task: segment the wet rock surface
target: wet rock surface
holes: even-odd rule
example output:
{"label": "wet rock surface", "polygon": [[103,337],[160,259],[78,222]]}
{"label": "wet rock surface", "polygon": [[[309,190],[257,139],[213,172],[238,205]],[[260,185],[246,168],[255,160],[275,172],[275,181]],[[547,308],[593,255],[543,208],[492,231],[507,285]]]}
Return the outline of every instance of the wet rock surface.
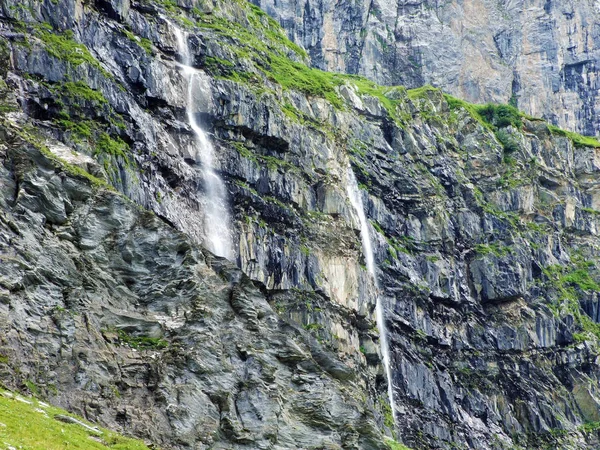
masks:
{"label": "wet rock surface", "polygon": [[[374,314],[376,295],[383,301],[390,344],[397,438],[415,448],[594,448],[598,446],[598,290],[598,148],[576,147],[570,139],[553,134],[544,122],[522,119],[522,128],[504,128],[514,146],[502,146],[497,134],[435,90],[390,89],[381,97],[365,94],[348,82],[334,87],[339,103],[281,87],[235,51],[240,39],[217,28],[222,19],[233,29],[251,16],[240,3],[190,2],[173,9],[155,2],[33,2],[23,10],[16,1],[3,0],[0,18],[5,72],[0,91],[2,115],[0,314],[2,318],[0,381],[23,390],[32,381],[48,399],[92,419],[154,441],[166,448],[383,448],[386,429],[386,383]],[[186,119],[187,86],[178,64],[174,26],[189,27],[194,62],[207,89],[198,92],[194,111],[215,145],[215,166],[227,186],[234,224],[235,262],[226,262],[202,250],[204,194],[196,142]],[[346,195],[348,165],[356,172],[371,231],[380,287],[378,294],[364,266],[358,220]],[[54,45],[43,23],[73,30],[68,42],[82,44],[74,54]]]}

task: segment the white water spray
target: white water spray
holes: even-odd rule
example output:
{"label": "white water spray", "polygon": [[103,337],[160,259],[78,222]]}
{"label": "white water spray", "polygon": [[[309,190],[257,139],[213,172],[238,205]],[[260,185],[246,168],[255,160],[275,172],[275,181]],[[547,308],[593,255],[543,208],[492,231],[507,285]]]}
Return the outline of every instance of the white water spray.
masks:
{"label": "white water spray", "polygon": [[387,378],[388,388],[388,396],[394,422],[395,424],[396,418],[393,395],[392,376],[390,362],[389,347],[387,339],[387,332],[384,319],[383,308],[379,296],[379,286],[375,268],[374,254],[372,248],[368,223],[365,213],[361,195],[359,190],[357,181],[351,168],[349,166],[348,171],[347,193],[351,203],[357,214],[359,219],[361,230],[361,238],[364,256],[366,261],[367,269],[372,278],[377,291],[376,306],[376,320],[379,331],[382,355]]}
{"label": "white water spray", "polygon": [[213,168],[213,156],[214,148],[197,121],[193,110],[195,89],[207,91],[207,85],[203,81],[198,70],[193,67],[187,42],[187,35],[179,28],[171,24],[174,30],[180,54],[182,58],[181,68],[188,84],[186,110],[189,124],[195,135],[196,141],[197,159],[201,164],[206,200],[204,215],[204,223],[205,245],[214,253],[229,259],[234,258],[231,240],[230,222],[225,185]]}

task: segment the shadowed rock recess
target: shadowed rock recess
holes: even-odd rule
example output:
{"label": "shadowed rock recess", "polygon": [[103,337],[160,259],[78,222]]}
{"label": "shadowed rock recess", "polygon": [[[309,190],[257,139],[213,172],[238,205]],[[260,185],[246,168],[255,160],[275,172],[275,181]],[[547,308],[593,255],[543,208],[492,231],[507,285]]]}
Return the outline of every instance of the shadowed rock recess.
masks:
{"label": "shadowed rock recess", "polygon": [[[367,449],[404,448],[390,438],[416,449],[591,449],[600,446],[599,325],[600,142],[568,133],[506,107],[480,108],[431,89],[384,88],[357,76],[326,73],[308,67],[305,50],[287,40],[273,19],[245,1],[175,0],[0,0],[0,382],[9,389],[31,390],[56,405],[166,449]],[[227,261],[203,249],[205,194],[196,137],[188,122],[188,77],[181,68],[176,26],[185,31],[198,80],[210,88],[196,91],[190,109],[214,144],[214,166],[229,192],[235,260]],[[380,289],[367,271],[361,244],[360,223],[347,195],[348,166],[356,173],[370,229]],[[377,296],[385,307],[396,421],[391,416],[375,314]]]}

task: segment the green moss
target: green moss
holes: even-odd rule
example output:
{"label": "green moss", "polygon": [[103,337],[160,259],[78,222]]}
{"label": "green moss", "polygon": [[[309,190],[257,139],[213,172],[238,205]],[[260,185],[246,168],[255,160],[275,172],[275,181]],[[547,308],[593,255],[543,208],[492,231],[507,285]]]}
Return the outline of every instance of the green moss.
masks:
{"label": "green moss", "polygon": [[511,166],[503,173],[498,181],[498,186],[504,189],[513,189],[520,186],[526,184],[528,180],[522,177],[522,172],[516,168]]}
{"label": "green moss", "polygon": [[383,229],[380,224],[376,221],[374,220],[370,220],[371,223],[375,230],[380,234],[384,236],[386,236],[386,235]]}
{"label": "green moss", "polygon": [[400,127],[412,117],[401,112],[398,107],[402,104],[402,99],[406,96],[410,97],[411,91],[414,95],[415,90],[407,91],[404,87],[400,86],[391,87],[387,86],[381,86],[363,77],[348,75],[344,76],[340,75],[337,82],[341,84],[342,82],[356,86],[358,93],[362,96],[369,96],[377,98],[390,116]]}
{"label": "green moss", "polygon": [[271,55],[269,61],[261,68],[267,77],[276,82],[284,88],[296,90],[311,95],[326,98],[335,108],[341,108],[343,103],[334,88],[341,83],[335,81],[335,75],[305,66],[304,64],[294,62],[285,56],[275,55]]}
{"label": "green moss", "polygon": [[302,58],[307,58],[308,56],[304,49],[288,39],[285,33],[277,22],[270,17],[262,10],[257,6],[248,2],[247,5],[249,7],[250,13],[247,15],[248,19],[255,29],[262,29],[263,32],[270,41],[287,48]]}
{"label": "green moss", "polygon": [[379,223],[371,219],[371,223],[375,230],[385,238],[388,244],[388,252],[393,259],[397,259],[399,253],[412,254],[411,250],[407,247],[413,244],[413,241],[410,237],[404,236],[399,237],[399,238],[387,236],[385,232]]}
{"label": "green moss", "polygon": [[600,215],[600,211],[597,210],[592,208],[584,207],[580,209],[581,210],[594,215]]}
{"label": "green moss", "polygon": [[90,126],[85,122],[74,122],[65,119],[61,119],[56,121],[57,124],[61,126],[61,127],[74,133],[78,136],[84,138],[91,138],[92,132]]}
{"label": "green moss", "polygon": [[510,226],[515,229],[522,228],[521,220],[519,215],[515,213],[503,211],[499,209],[494,205],[486,201],[483,192],[479,189],[476,186],[473,191],[474,196],[477,203],[482,209],[486,213],[506,222]]}
{"label": "green moss", "polygon": [[490,103],[482,105],[469,103],[465,101],[454,97],[448,94],[443,94],[451,110],[455,110],[464,109],[476,120],[484,127],[494,131],[511,125],[519,129],[522,128],[524,114],[511,105],[495,104]]}
{"label": "green moss", "polygon": [[[251,61],[257,73],[261,73],[269,79],[279,84],[285,89],[290,89],[325,98],[336,107],[340,108],[343,103],[334,88],[342,82],[336,80],[336,75],[307,67],[303,64],[290,59],[290,54],[294,54],[301,59],[306,57],[306,52],[287,38],[281,27],[258,8],[247,2],[241,2],[241,6],[245,9],[249,24],[244,24],[211,14],[200,14],[196,26],[212,30],[223,37],[224,46],[234,53],[236,62],[242,60]],[[221,70],[220,74],[212,73],[240,82],[247,82],[253,79],[251,74],[233,70],[232,66],[215,57],[211,57],[207,59],[208,68]],[[233,40],[236,44],[228,46],[227,42]]]}
{"label": "green moss", "polygon": [[297,123],[305,123],[302,113],[297,109],[290,103],[289,102],[285,102],[285,103],[281,105],[281,109],[285,116]]}
{"label": "green moss", "polygon": [[[123,437],[108,430],[100,428],[101,434],[90,430],[76,423],[66,423],[56,420],[54,416],[59,415],[72,417],[90,426],[94,425],[61,409],[48,406],[31,397],[24,398],[25,402],[17,400],[6,391],[0,389],[0,421],[3,425],[0,429],[0,442],[9,447],[37,450],[85,449],[94,450],[110,449],[119,450],[148,450],[147,446],[141,441]],[[95,436],[100,439],[91,439],[91,436]]]}
{"label": "green moss", "polygon": [[481,125],[485,128],[489,129],[493,131],[491,124],[484,120],[482,116],[478,113],[477,105],[469,103],[465,101],[452,96],[448,94],[444,94],[444,97],[449,106],[452,111],[463,110],[467,111],[471,117],[472,117]]}
{"label": "green moss", "polygon": [[432,93],[440,93],[440,90],[430,85],[425,85],[418,88],[411,89],[407,91],[408,98],[414,101],[416,100],[428,98]]}
{"label": "green moss", "polygon": [[300,170],[298,167],[280,158],[274,156],[258,154],[253,152],[242,143],[234,141],[228,141],[242,157],[258,164],[265,165],[270,170],[275,170],[280,169],[287,171],[299,172]]}
{"label": "green moss", "polygon": [[580,289],[584,291],[591,291],[600,292],[600,285],[596,281],[592,279],[588,268],[580,268],[565,274],[561,277],[561,281],[576,286]]}

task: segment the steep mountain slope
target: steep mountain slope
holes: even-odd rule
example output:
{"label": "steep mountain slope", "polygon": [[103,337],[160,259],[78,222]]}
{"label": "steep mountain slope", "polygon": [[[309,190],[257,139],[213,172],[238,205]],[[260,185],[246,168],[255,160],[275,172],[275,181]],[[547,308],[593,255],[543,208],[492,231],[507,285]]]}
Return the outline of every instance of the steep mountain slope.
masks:
{"label": "steep mountain slope", "polygon": [[[100,1],[94,2],[1,0],[2,126],[0,310],[1,382],[17,389],[33,382],[49,400],[97,421],[174,448],[384,448],[386,432],[416,448],[593,448],[598,445],[600,410],[598,339],[600,335],[597,262],[600,201],[597,182],[599,142],[556,129],[507,107],[475,107],[433,89],[383,88],[367,80],[307,68],[305,51],[284,38],[274,21],[246,2]],[[214,166],[230,193],[235,261],[231,263],[206,252],[206,193],[197,141],[186,110],[190,108],[215,145]],[[379,289],[367,270],[358,215],[349,198],[350,168],[356,173],[372,239]],[[377,297],[383,303],[390,344],[395,427],[390,412],[375,313]],[[182,35],[188,45],[198,85],[188,105],[188,77],[178,39]]]}
{"label": "steep mountain slope", "polygon": [[432,0],[369,0],[351,1],[297,0],[252,0],[280,22],[293,40],[305,46],[316,66],[328,70],[360,74],[386,85],[402,84],[413,88],[429,83],[472,102],[492,101],[506,103],[511,100],[529,114],[546,118],[556,125],[591,135],[597,135],[600,130],[597,106],[599,102],[598,63],[600,58],[599,9],[596,1],[562,1],[540,0],[533,1],[459,0],[444,1]]}

